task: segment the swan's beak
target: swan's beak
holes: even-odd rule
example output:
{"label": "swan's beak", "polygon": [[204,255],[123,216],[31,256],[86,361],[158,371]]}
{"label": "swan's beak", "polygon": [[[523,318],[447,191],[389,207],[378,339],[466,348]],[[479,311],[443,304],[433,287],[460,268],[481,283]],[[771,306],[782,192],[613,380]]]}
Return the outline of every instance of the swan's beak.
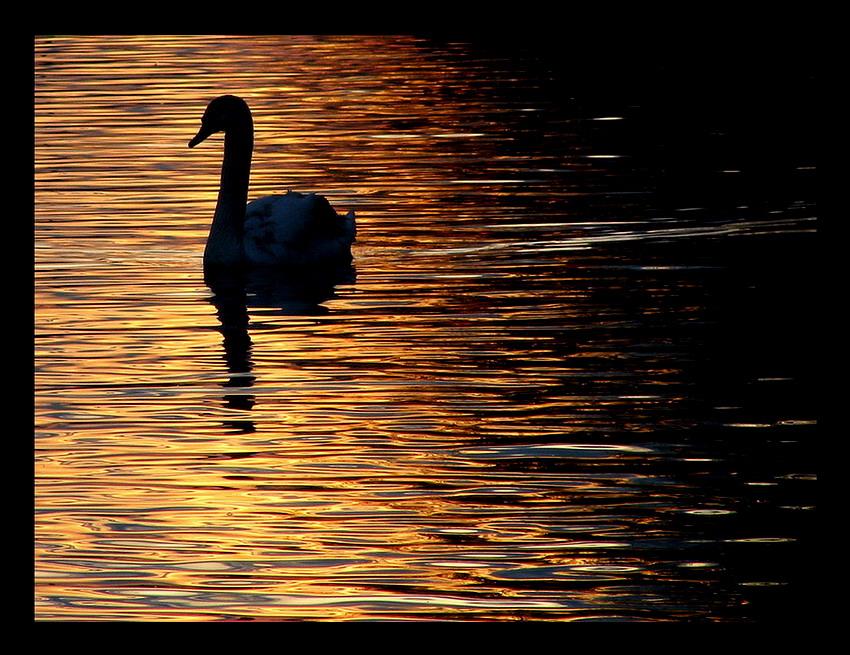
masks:
{"label": "swan's beak", "polygon": [[192,148],[203,141],[215,132],[202,126],[197,135],[189,141],[188,146],[190,148]]}

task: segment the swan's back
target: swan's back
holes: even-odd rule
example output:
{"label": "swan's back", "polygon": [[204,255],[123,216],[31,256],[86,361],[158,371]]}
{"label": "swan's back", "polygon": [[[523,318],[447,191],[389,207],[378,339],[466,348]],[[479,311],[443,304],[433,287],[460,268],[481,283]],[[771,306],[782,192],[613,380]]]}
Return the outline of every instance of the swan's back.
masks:
{"label": "swan's back", "polygon": [[243,241],[245,256],[249,262],[262,265],[277,265],[283,263],[295,266],[333,262],[351,261],[351,247],[355,239],[355,223],[353,210],[345,216],[339,216],[330,205],[326,198],[312,194],[308,195],[292,192],[282,195],[269,196],[252,201],[247,205]]}

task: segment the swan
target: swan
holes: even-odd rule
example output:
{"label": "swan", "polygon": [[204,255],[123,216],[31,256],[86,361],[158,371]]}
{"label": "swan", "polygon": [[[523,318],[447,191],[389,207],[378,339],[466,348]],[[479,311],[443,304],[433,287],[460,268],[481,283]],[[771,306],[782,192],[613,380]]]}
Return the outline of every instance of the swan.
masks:
{"label": "swan", "polygon": [[187,143],[191,149],[216,132],[224,132],[224,151],[219,194],[204,254],[204,265],[312,266],[352,261],[351,246],[355,239],[355,222],[353,209],[345,216],[338,215],[325,197],[294,192],[260,198],[247,203],[250,169],[253,146],[253,122],[250,109],[242,98],[232,95],[223,95],[211,101],[204,112],[198,134]]}

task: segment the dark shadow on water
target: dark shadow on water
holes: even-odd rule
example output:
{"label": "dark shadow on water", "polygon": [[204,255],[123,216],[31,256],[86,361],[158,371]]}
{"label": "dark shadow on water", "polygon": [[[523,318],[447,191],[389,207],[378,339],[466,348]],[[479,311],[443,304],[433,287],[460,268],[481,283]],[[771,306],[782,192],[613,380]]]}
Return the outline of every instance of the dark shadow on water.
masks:
{"label": "dark shadow on water", "polygon": [[[330,310],[321,304],[334,297],[336,285],[353,283],[356,276],[355,268],[350,264],[320,271],[305,269],[290,271],[269,268],[205,267],[204,280],[213,294],[208,301],[215,306],[223,339],[224,359],[229,377],[221,386],[236,389],[253,387],[256,377],[252,372],[254,367],[251,357],[253,344],[250,335],[251,322],[249,312],[253,308],[262,308],[265,314],[271,312],[286,316],[323,316]],[[255,396],[242,393],[228,393],[223,398],[226,409],[251,410],[257,402]],[[253,432],[255,428],[253,421],[231,421],[226,426],[245,432]]]}

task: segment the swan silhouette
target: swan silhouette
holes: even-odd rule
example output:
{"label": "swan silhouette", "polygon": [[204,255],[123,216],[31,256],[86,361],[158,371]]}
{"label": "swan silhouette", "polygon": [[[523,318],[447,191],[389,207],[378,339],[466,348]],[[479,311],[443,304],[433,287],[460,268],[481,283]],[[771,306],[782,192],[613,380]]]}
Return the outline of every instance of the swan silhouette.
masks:
{"label": "swan silhouette", "polygon": [[191,149],[216,132],[224,131],[224,151],[218,199],[204,254],[204,266],[231,265],[248,265],[298,267],[351,262],[351,245],[355,239],[355,222],[353,210],[345,216],[338,215],[325,197],[291,192],[281,195],[268,196],[247,203],[247,199],[253,143],[253,119],[247,103],[237,96],[225,95],[212,100],[204,112],[199,133],[187,144]]}

